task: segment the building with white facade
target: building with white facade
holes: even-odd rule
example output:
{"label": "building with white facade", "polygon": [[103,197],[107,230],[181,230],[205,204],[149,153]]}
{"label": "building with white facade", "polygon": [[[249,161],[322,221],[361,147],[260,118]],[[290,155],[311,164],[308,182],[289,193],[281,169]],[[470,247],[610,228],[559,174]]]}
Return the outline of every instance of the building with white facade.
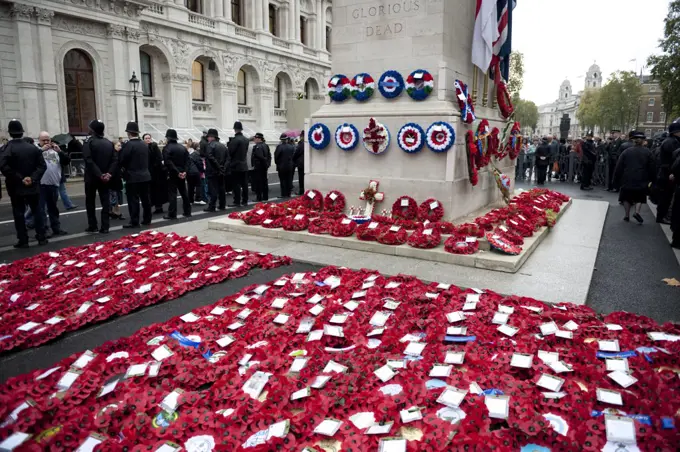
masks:
{"label": "building with white facade", "polygon": [[133,73],[140,82],[137,86],[139,128],[160,140],[168,127],[176,128],[182,138],[199,137],[202,129],[216,127],[223,136],[231,136],[233,121],[241,120],[248,134],[261,130],[270,140],[287,128],[302,128],[303,122],[323,101],[330,63],[331,0],[33,0],[10,2],[0,1],[0,137],[12,117],[20,119],[29,135],[36,136],[41,129],[56,133],[87,134],[87,125],[94,117],[105,121],[109,137],[123,136],[126,122],[134,119],[133,85],[130,81]]}
{"label": "building with white facade", "polygon": [[[580,103],[580,99],[583,91],[573,94],[571,82],[566,78],[560,86],[558,98],[552,103],[538,106],[539,114],[539,119],[536,133],[541,136],[550,135],[560,136],[560,125],[563,115],[566,114],[570,117],[570,130],[568,136],[572,138],[580,137],[582,133],[576,114]],[[598,89],[602,87],[602,74],[601,70],[597,64],[593,64],[588,70],[585,77],[584,89]]]}

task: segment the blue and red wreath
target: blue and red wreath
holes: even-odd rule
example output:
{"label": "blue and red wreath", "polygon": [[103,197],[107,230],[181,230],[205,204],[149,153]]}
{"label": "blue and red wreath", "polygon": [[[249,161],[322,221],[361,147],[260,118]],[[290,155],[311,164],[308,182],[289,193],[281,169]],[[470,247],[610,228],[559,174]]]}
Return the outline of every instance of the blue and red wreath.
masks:
{"label": "blue and red wreath", "polygon": [[357,145],[359,141],[359,133],[357,129],[353,124],[345,123],[338,126],[335,133],[335,140],[338,147],[344,151],[348,151],[354,149]]}
{"label": "blue and red wreath", "polygon": [[389,70],[382,75],[378,83],[378,88],[383,97],[390,99],[398,97],[402,92],[405,86],[403,76],[398,72],[393,70]]}
{"label": "blue and red wreath", "polygon": [[361,102],[368,100],[373,94],[375,90],[375,82],[371,75],[367,73],[362,73],[355,75],[351,81],[351,94],[354,99]]}
{"label": "blue and red wreath", "polygon": [[330,136],[331,134],[329,128],[325,125],[321,123],[316,123],[309,129],[308,136],[308,141],[314,149],[321,150],[327,147],[330,141]]}
{"label": "blue and red wreath", "polygon": [[425,136],[428,146],[433,151],[439,153],[448,151],[453,145],[455,141],[455,131],[448,123],[442,122],[435,122],[428,128]]}
{"label": "blue and red wreath", "polygon": [[420,125],[413,123],[406,123],[399,131],[397,137],[398,144],[401,149],[408,153],[416,153],[422,150],[425,143],[425,133]]}
{"label": "blue and red wreath", "polygon": [[348,77],[342,74],[338,74],[331,77],[328,83],[328,94],[331,100],[338,102],[342,102],[346,100],[351,94],[351,83]]}
{"label": "blue and red wreath", "polygon": [[418,101],[424,100],[430,95],[434,88],[434,78],[428,71],[420,69],[412,72],[406,79],[406,90],[410,97]]}

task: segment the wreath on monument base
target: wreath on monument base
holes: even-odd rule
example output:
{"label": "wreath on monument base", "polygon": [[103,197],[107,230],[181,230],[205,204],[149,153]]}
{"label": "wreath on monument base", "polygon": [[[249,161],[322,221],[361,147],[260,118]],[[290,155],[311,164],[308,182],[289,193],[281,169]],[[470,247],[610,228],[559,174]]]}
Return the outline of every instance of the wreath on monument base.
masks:
{"label": "wreath on monument base", "polygon": [[376,121],[375,118],[370,118],[368,126],[363,132],[363,144],[366,150],[372,154],[377,155],[384,153],[388,148],[390,141],[390,135],[388,129],[382,124]]}
{"label": "wreath on monument base", "polygon": [[393,225],[386,229],[378,236],[377,241],[382,244],[396,246],[404,244],[408,239],[408,234],[407,230],[397,225]]}
{"label": "wreath on monument base", "polygon": [[519,255],[523,249],[519,246],[515,245],[508,240],[501,236],[490,232],[485,235],[490,245],[492,250],[498,251],[504,254],[511,255]]}
{"label": "wreath on monument base", "polygon": [[423,149],[425,141],[424,136],[425,134],[423,130],[418,124],[412,123],[407,123],[399,131],[397,137],[398,144],[401,149],[408,153],[416,153]]}
{"label": "wreath on monument base", "polygon": [[305,191],[302,197],[298,198],[302,206],[306,208],[314,210],[319,211],[323,210],[323,196],[321,192],[315,189],[311,189]]}
{"label": "wreath on monument base", "polygon": [[459,234],[454,234],[445,241],[445,251],[454,254],[464,254],[466,255],[473,254],[479,250],[479,242],[476,236],[467,236]]}
{"label": "wreath on monument base", "polygon": [[335,237],[348,237],[354,234],[357,228],[357,223],[348,218],[339,218],[332,224],[331,231],[331,235]]}
{"label": "wreath on monument base", "polygon": [[342,102],[346,100],[351,94],[351,83],[348,77],[342,74],[338,74],[331,77],[328,83],[328,93],[331,100],[338,102]]}
{"label": "wreath on monument base", "polygon": [[411,98],[417,101],[421,101],[426,99],[430,95],[434,88],[434,80],[432,75],[427,70],[418,70],[414,71],[406,78],[406,90]]}
{"label": "wreath on monument base", "polygon": [[444,214],[444,210],[439,201],[434,198],[428,198],[427,200],[420,204],[418,212],[418,219],[422,221],[439,222],[443,218]]}
{"label": "wreath on monument base", "polygon": [[308,216],[304,214],[296,214],[287,216],[283,221],[282,225],[284,230],[289,231],[299,231],[306,230],[309,226],[310,220]]}
{"label": "wreath on monument base", "polygon": [[346,205],[346,200],[344,195],[340,192],[336,190],[333,190],[328,193],[324,199],[324,210],[328,212],[339,213],[344,212]]}
{"label": "wreath on monument base", "polygon": [[418,210],[418,205],[416,201],[412,198],[408,196],[401,196],[394,202],[391,209],[391,213],[392,217],[396,219],[407,220],[413,220],[417,218]]}
{"label": "wreath on monument base", "polygon": [[468,166],[469,177],[470,183],[474,186],[478,185],[478,174],[475,161],[475,157],[477,152],[477,148],[475,140],[473,131],[469,130],[466,133],[466,150]]}
{"label": "wreath on monument base", "polygon": [[408,240],[408,244],[414,248],[427,249],[431,249],[437,247],[441,242],[441,233],[437,228],[431,227],[423,227],[421,226],[412,233]]}
{"label": "wreath on monument base", "polygon": [[454,83],[456,91],[456,95],[461,115],[461,120],[467,124],[471,124],[477,119],[474,110],[474,106],[467,85],[463,82],[456,79]]}
{"label": "wreath on monument base", "polygon": [[427,129],[426,136],[426,140],[429,148],[433,151],[439,153],[448,151],[453,145],[455,141],[455,131],[448,123],[442,122],[435,122]]}
{"label": "wreath on monument base", "polygon": [[321,150],[326,148],[330,142],[330,131],[327,126],[321,123],[315,123],[310,129],[308,133],[308,140],[310,144],[314,149]]}
{"label": "wreath on monument base", "polygon": [[354,99],[361,102],[368,100],[373,94],[375,90],[375,82],[373,78],[367,73],[362,73],[355,75],[351,81],[351,94]]}
{"label": "wreath on monument base", "polygon": [[354,149],[357,145],[359,141],[359,133],[355,126],[348,123],[344,123],[339,126],[336,130],[335,135],[335,140],[338,147],[344,151],[348,151]]}
{"label": "wreath on monument base", "polygon": [[356,230],[356,234],[358,239],[364,241],[377,241],[378,236],[388,227],[372,220],[371,222],[365,223],[358,226]]}
{"label": "wreath on monument base", "polygon": [[378,83],[378,88],[383,97],[390,99],[398,97],[402,92],[404,88],[404,81],[402,76],[398,71],[389,70],[382,75]]}

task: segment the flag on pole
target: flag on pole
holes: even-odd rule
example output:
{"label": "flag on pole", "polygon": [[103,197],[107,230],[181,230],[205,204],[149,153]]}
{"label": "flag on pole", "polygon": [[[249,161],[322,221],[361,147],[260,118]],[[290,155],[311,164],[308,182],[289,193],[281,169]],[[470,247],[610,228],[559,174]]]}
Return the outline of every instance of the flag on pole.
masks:
{"label": "flag on pole", "polygon": [[494,44],[499,39],[499,32],[497,22],[497,15],[496,0],[476,0],[476,14],[475,23],[473,31],[472,50],[472,63],[486,73],[492,61]]}
{"label": "flag on pole", "polygon": [[493,56],[492,66],[499,64],[502,77],[507,81],[509,77],[510,55],[512,48],[512,19],[513,11],[516,6],[517,0],[497,0],[496,4],[498,37],[494,43],[493,50],[494,58]]}

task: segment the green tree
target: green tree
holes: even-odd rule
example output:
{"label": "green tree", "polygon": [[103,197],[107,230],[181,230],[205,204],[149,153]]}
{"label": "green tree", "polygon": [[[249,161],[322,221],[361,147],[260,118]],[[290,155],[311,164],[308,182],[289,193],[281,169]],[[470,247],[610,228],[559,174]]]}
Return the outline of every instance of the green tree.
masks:
{"label": "green tree", "polygon": [[659,47],[663,54],[650,56],[647,63],[650,67],[652,76],[659,82],[663,92],[664,109],[667,113],[667,117],[670,120],[680,115],[680,0],[672,0],[669,5],[668,15],[665,20],[664,35],[664,39],[660,40]]}
{"label": "green tree", "polygon": [[582,128],[592,130],[597,126],[605,128],[603,121],[601,110],[600,95],[600,90],[588,89],[582,94],[576,116]]}
{"label": "green tree", "polygon": [[519,94],[523,86],[524,66],[523,53],[519,52],[512,52],[510,55],[509,79],[507,85],[508,91],[511,97],[519,96]]}
{"label": "green tree", "polygon": [[615,127],[627,130],[635,126],[638,118],[640,97],[641,93],[641,84],[639,78],[634,72],[626,71],[616,71],[610,78],[603,88],[599,91],[599,106],[600,124],[605,130]]}
{"label": "green tree", "polygon": [[520,123],[522,127],[530,127],[534,132],[538,122],[538,109],[536,105],[533,101],[521,99],[517,96],[513,102],[515,108],[514,119]]}

